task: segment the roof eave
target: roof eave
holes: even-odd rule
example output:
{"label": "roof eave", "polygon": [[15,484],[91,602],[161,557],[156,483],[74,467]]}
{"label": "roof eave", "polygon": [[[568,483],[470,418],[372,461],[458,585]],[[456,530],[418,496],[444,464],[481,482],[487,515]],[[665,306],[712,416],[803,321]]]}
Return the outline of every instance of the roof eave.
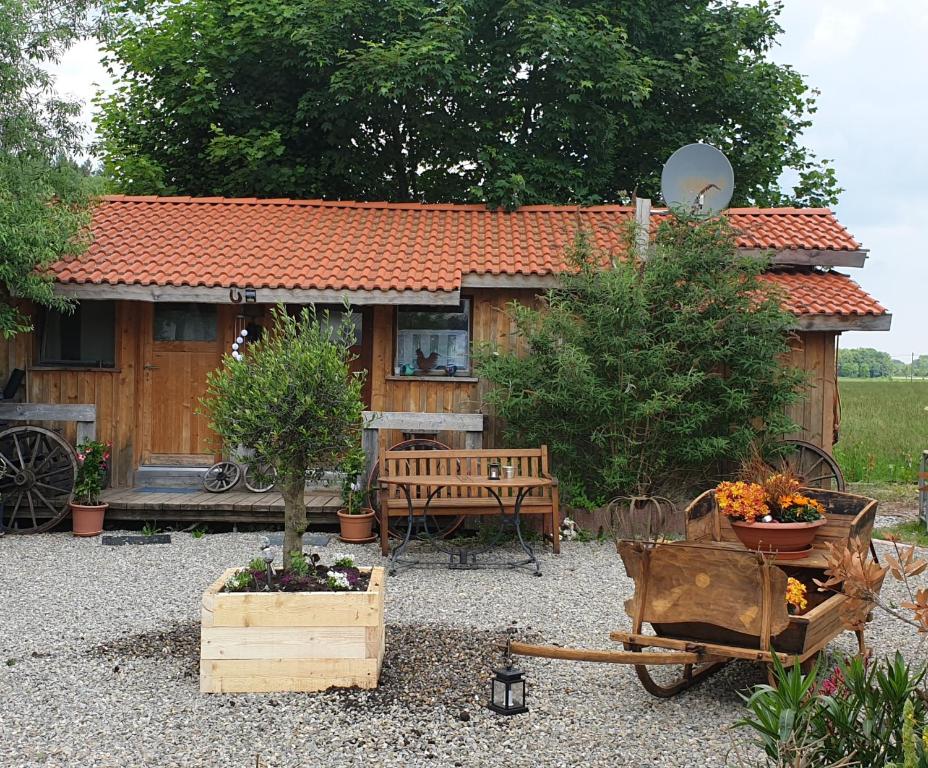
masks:
{"label": "roof eave", "polygon": [[797,329],[803,331],[827,331],[832,332],[855,331],[889,331],[891,326],[892,315],[888,313],[878,315],[868,314],[864,315],[856,314],[843,315],[831,314],[806,314],[797,316]]}

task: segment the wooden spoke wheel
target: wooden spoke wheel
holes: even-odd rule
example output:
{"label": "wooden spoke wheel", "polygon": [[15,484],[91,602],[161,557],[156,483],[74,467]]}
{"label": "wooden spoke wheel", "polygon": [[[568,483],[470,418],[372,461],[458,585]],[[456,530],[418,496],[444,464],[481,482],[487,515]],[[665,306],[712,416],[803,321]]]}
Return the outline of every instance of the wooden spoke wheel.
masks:
{"label": "wooden spoke wheel", "polygon": [[815,444],[800,440],[788,440],[777,443],[774,447],[778,457],[768,463],[777,470],[789,468],[800,481],[803,486],[843,492],[846,488],[844,476],[839,466],[830,454]]}
{"label": "wooden spoke wheel", "polygon": [[51,529],[67,516],[77,474],[77,458],[73,449],[60,435],[45,428],[30,426],[19,426],[0,431],[0,495],[4,503],[3,524],[5,530],[14,534],[40,533]]}
{"label": "wooden spoke wheel", "polygon": [[215,493],[219,493],[227,491],[234,487],[240,480],[242,473],[241,467],[234,462],[228,461],[223,461],[215,464],[208,469],[203,479],[203,487],[208,492]]}
{"label": "wooden spoke wheel", "polygon": [[[447,538],[457,531],[464,522],[465,516],[443,515],[429,515],[420,521],[416,520],[422,530],[427,531],[429,535],[443,538]],[[447,450],[448,446],[436,440],[423,438],[412,438],[393,445],[388,450],[420,451],[429,450]],[[374,464],[368,479],[368,486],[370,490],[370,501],[375,514],[375,529],[379,529],[380,517],[379,489],[376,481],[379,476],[379,462]],[[408,516],[390,518],[389,527],[389,537],[399,539],[405,537],[408,521]],[[414,528],[413,534],[417,533]]]}
{"label": "wooden spoke wheel", "polygon": [[274,486],[276,482],[276,470],[270,464],[262,463],[247,464],[243,471],[243,481],[246,488],[255,493],[264,493],[270,491]]}

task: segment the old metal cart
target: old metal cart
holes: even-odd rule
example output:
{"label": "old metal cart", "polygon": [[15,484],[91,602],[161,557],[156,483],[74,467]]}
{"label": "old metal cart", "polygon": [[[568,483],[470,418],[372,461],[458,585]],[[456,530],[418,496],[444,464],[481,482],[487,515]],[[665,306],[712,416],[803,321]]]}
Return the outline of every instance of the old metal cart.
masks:
{"label": "old metal cart", "polygon": [[[809,608],[801,615],[790,615],[785,598],[787,579],[790,575],[806,583],[824,578],[826,542],[869,541],[877,508],[876,500],[845,493],[809,488],[802,492],[824,503],[827,521],[818,535],[812,552],[800,560],[781,561],[746,550],[716,506],[712,490],[701,495],[686,510],[686,540],[674,542],[620,541],[616,544],[628,574],[635,582],[634,596],[624,604],[632,623],[631,631],[613,631],[609,638],[623,644],[625,651],[573,649],[516,642],[511,645],[514,654],[574,660],[632,664],[644,687],[655,696],[668,697],[686,689],[733,660],[744,660],[772,666],[775,655],[785,667],[812,662],[829,642],[852,625],[862,626],[870,613],[870,604],[839,592],[818,592],[813,585],[808,592]],[[654,666],[678,668],[679,675],[659,682],[651,672]],[[863,628],[855,630],[860,654],[866,654]],[[644,625],[649,624],[655,634],[645,634]]]}

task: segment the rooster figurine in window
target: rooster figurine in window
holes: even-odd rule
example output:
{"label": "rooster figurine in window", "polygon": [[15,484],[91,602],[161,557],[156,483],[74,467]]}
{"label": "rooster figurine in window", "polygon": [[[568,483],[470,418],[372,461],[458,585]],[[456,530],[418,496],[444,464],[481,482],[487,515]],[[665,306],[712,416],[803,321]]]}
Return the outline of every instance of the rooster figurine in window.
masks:
{"label": "rooster figurine in window", "polygon": [[437,352],[432,352],[426,357],[422,352],[421,348],[417,348],[416,353],[416,359],[417,369],[423,371],[430,371],[435,367],[439,356]]}

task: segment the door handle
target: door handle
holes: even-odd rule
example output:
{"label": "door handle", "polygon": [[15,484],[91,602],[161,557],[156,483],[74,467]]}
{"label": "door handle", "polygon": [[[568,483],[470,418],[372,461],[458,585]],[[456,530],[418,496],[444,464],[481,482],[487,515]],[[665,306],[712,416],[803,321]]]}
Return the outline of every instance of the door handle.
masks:
{"label": "door handle", "polygon": [[144,370],[154,370],[159,368],[159,366],[150,364],[146,364],[145,366],[144,364]]}

